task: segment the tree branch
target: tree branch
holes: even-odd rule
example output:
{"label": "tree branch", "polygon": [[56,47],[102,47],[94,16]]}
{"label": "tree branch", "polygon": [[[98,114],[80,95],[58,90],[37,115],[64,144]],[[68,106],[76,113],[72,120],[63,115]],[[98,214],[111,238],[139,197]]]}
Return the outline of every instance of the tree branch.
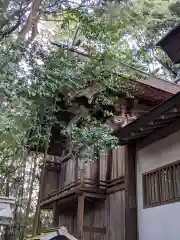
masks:
{"label": "tree branch", "polygon": [[22,28],[20,32],[19,37],[22,41],[25,40],[25,37],[28,32],[32,29],[33,25],[35,22],[37,18],[37,17],[40,13],[40,8],[42,0],[34,0],[33,4],[32,5],[32,9],[30,13],[27,21],[23,28]]}
{"label": "tree branch", "polygon": [[19,18],[16,24],[10,28],[3,32],[0,32],[1,37],[0,35],[0,41],[1,41],[6,37],[16,30],[17,28],[18,30],[18,26],[19,27],[21,23],[21,19]]}

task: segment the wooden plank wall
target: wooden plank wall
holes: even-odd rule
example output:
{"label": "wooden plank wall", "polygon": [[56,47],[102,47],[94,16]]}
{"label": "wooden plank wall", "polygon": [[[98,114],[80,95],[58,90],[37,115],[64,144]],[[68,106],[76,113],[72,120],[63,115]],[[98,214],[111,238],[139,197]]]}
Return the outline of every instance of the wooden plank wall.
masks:
{"label": "wooden plank wall", "polygon": [[[80,170],[82,170],[83,168],[84,174],[84,178],[87,178],[93,180],[97,180],[98,169],[97,165],[97,161],[93,159],[93,155],[92,151],[88,150],[88,151],[84,153],[85,159],[79,159],[78,162],[78,179],[80,179]],[[89,185],[85,186],[88,187],[88,186]]]}
{"label": "wooden plank wall", "polygon": [[94,180],[97,180],[97,169],[98,171],[97,166],[97,161],[92,161],[90,162],[84,163],[84,177],[87,178]]}
{"label": "wooden plank wall", "polygon": [[[106,152],[100,154],[100,158],[98,161],[100,162],[94,161],[93,162],[91,158],[89,162],[83,162],[85,161],[79,159],[77,163],[76,160],[72,158],[67,161],[63,162],[62,163],[61,167],[61,171],[59,174],[59,187],[61,187],[69,184],[75,181],[80,178],[80,170],[84,168],[84,177],[87,178],[94,180],[97,180],[98,178],[102,181],[106,181],[107,177],[107,173],[109,165],[108,160],[109,162],[108,153]],[[125,170],[124,170],[125,146],[120,146],[122,147],[114,148],[112,151],[111,167],[110,178],[109,180],[113,180],[119,177],[124,176]],[[54,191],[56,186],[55,182],[56,176],[55,178],[56,173],[53,173],[49,172],[45,177],[45,190],[44,194],[45,196],[50,192]],[[51,156],[49,156],[48,160],[54,161],[52,160],[58,161],[58,159],[54,158]],[[98,165],[100,169],[98,171]]]}
{"label": "wooden plank wall", "polygon": [[102,228],[106,227],[106,234],[100,233],[96,233],[84,232],[83,235],[83,240],[116,240],[124,240],[125,238],[125,190],[123,190],[107,195],[107,196],[106,200],[100,203],[96,202],[95,206],[85,210],[84,223],[85,226],[89,226]]}
{"label": "wooden plank wall", "polygon": [[124,176],[125,172],[125,146],[122,146],[112,149],[112,163],[111,176],[111,180],[115,179],[119,177]]}
{"label": "wooden plank wall", "polygon": [[74,159],[72,158],[67,161],[61,163],[61,170],[59,174],[59,187],[61,187],[69,184],[75,181],[76,179],[75,168],[76,170],[76,163]]}
{"label": "wooden plank wall", "polygon": [[[121,190],[112,193],[106,196],[106,200],[98,201],[94,199],[90,199],[93,203],[90,204],[88,199],[86,199],[84,218],[84,226],[88,226],[100,228],[106,227],[106,234],[101,233],[83,232],[83,240],[125,240],[125,190]],[[112,150],[112,156],[111,161],[112,163],[111,180],[125,175],[125,147],[119,147]],[[66,226],[69,232],[73,234],[76,234],[75,230],[77,229],[77,213],[72,213],[72,212],[68,214],[66,213],[60,215],[60,220],[59,225],[62,226],[62,225]],[[78,166],[74,161],[71,166],[74,170],[75,165],[80,169],[85,169],[85,177],[90,178],[96,178],[98,169],[97,170],[98,162],[93,162],[85,163],[82,161],[78,162]],[[99,178],[104,181],[106,180],[109,160],[107,152],[105,153],[101,153],[99,165],[100,165],[99,174]],[[66,172],[70,179],[72,173],[69,165],[67,168],[70,173]]]}
{"label": "wooden plank wall", "polygon": [[99,179],[102,181],[106,181],[107,174],[108,160],[108,153],[106,150],[105,152],[101,152],[100,154],[99,165],[100,166],[99,173]]}
{"label": "wooden plank wall", "polygon": [[84,171],[84,177],[87,178],[94,180],[97,180],[98,169],[97,168],[97,161],[83,162],[83,160],[78,160],[78,164],[75,159],[70,159],[67,161],[62,163],[61,167],[61,171],[59,175],[59,187],[61,187],[69,184],[79,179],[80,179],[81,170],[83,169]]}
{"label": "wooden plank wall", "polygon": [[43,199],[47,197],[49,193],[54,192],[52,191],[56,190],[57,186],[57,179],[58,177],[56,172],[47,171],[46,169],[44,176],[43,183],[44,188],[43,186],[42,199]]}
{"label": "wooden plank wall", "polygon": [[[93,227],[102,228],[106,227],[107,214],[106,209],[106,205],[105,201],[99,201],[101,202],[96,202],[96,203],[91,205],[86,202],[85,209],[84,222],[84,226],[88,226]],[[101,233],[85,232],[83,234],[83,240],[106,240],[106,234]]]}
{"label": "wooden plank wall", "polygon": [[73,212],[73,210],[66,212],[65,213],[61,212],[59,218],[59,226],[65,226],[70,234],[76,235],[77,225],[77,211],[76,208]]}
{"label": "wooden plank wall", "polygon": [[76,179],[75,171],[76,165],[75,159],[72,158],[70,159],[62,164],[64,164],[64,169],[61,170],[64,170],[64,185],[67,185],[75,181]]}
{"label": "wooden plank wall", "polygon": [[[89,159],[89,162],[85,162],[82,160],[78,160],[78,164],[75,159],[72,158],[67,161],[63,162],[62,163],[61,167],[61,171],[59,175],[59,187],[61,187],[69,184],[75,181],[80,178],[80,170],[84,168],[84,177],[87,178],[94,180],[98,180],[98,174],[101,181],[106,181],[107,176],[108,162],[108,154],[109,153],[105,152],[100,154],[99,164],[97,161],[93,161],[92,159]],[[122,146],[112,150],[112,160],[111,158],[112,164],[111,171],[109,180],[113,180],[124,175],[124,155],[125,153],[124,146]],[[53,179],[52,181],[53,176],[46,176],[46,179],[47,185],[55,186]],[[100,168],[98,171],[98,164]],[[48,190],[50,188],[47,186]],[[54,188],[52,191],[55,190]]]}
{"label": "wooden plank wall", "polygon": [[124,240],[125,238],[125,192],[124,190],[120,190],[122,191],[115,192],[111,194],[107,195],[107,236],[107,240]]}
{"label": "wooden plank wall", "polygon": [[[106,181],[107,177],[108,168],[112,165],[110,171],[110,179],[108,180],[113,180],[120,177],[124,176],[125,172],[125,146],[122,146],[112,149],[111,158],[111,160],[108,156],[108,152],[102,152],[100,155],[100,160],[99,158],[100,164],[99,162],[100,167],[99,176],[100,180],[105,181]],[[111,161],[110,163],[108,162]]]}
{"label": "wooden plank wall", "polygon": [[[108,195],[107,196],[106,200],[89,204],[86,199],[84,218],[84,226],[87,226],[101,228],[106,228],[106,234],[101,233],[83,232],[83,240],[125,240],[125,190],[120,190],[122,191],[115,192]],[[60,213],[59,222],[59,226],[65,226],[71,234],[76,235],[77,225],[77,209],[64,213]]]}

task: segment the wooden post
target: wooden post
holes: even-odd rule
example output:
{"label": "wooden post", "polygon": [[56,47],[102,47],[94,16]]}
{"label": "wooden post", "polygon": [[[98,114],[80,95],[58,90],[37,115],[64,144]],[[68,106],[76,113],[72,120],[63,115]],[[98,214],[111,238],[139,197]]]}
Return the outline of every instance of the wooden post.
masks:
{"label": "wooden post", "polygon": [[125,240],[137,240],[137,202],[136,197],[137,199],[136,192],[136,148],[134,144],[130,144],[126,146],[125,163]]}
{"label": "wooden post", "polygon": [[85,197],[82,193],[82,195],[78,196],[78,201],[77,216],[77,224],[78,238],[82,240],[83,236],[83,232],[84,218],[84,207],[85,201]]}
{"label": "wooden post", "polygon": [[58,227],[59,223],[59,212],[57,202],[54,203],[53,214],[53,227],[56,227],[54,228]]}

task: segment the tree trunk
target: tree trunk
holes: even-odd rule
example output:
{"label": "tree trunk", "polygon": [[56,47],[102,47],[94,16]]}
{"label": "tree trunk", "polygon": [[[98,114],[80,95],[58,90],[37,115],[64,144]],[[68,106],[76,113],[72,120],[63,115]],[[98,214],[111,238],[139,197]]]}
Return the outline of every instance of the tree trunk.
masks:
{"label": "tree trunk", "polygon": [[35,236],[37,234],[38,230],[40,214],[41,209],[40,208],[40,201],[42,196],[43,184],[44,176],[45,172],[45,168],[48,154],[49,140],[51,131],[51,127],[49,127],[47,135],[48,135],[47,138],[48,138],[46,143],[44,156],[42,169],[40,179],[39,193],[38,198],[36,209],[36,214],[35,212],[33,227],[33,236]]}
{"label": "tree trunk", "polygon": [[37,159],[38,155],[36,151],[36,154],[33,160],[32,172],[30,180],[29,193],[29,197],[27,205],[25,217],[24,224],[24,228],[22,234],[22,240],[23,240],[26,235],[26,228],[28,224],[28,220],[29,216],[31,203],[32,199],[33,187],[36,173],[37,163]]}
{"label": "tree trunk", "polygon": [[42,0],[34,0],[32,5],[32,9],[29,15],[28,19],[26,23],[20,32],[19,37],[21,41],[24,41],[27,34],[29,32],[32,30],[33,30],[33,26],[37,25],[37,21],[39,21],[40,15],[39,17],[40,13],[40,8]]}

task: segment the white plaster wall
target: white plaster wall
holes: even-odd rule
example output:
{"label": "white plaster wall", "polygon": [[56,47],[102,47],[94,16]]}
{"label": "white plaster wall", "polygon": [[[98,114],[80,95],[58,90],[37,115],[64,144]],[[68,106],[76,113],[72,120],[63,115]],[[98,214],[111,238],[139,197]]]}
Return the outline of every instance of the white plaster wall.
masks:
{"label": "white plaster wall", "polygon": [[170,136],[157,142],[152,144],[141,150],[137,154],[137,194],[138,214],[138,218],[139,240],[180,240],[180,202],[173,203],[155,207],[143,209],[142,186],[142,173],[149,171],[167,164],[175,161],[180,160],[180,131]]}

